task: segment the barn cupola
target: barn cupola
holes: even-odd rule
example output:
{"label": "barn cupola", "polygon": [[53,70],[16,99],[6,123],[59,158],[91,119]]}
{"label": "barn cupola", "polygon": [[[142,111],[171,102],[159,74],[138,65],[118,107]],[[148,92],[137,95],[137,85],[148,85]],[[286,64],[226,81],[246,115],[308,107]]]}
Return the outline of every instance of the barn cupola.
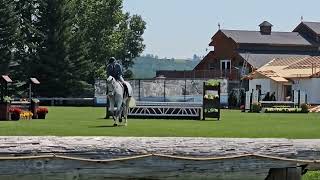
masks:
{"label": "barn cupola", "polygon": [[260,33],[266,35],[270,35],[271,33],[272,27],[273,25],[267,21],[262,22],[259,26],[260,28]]}

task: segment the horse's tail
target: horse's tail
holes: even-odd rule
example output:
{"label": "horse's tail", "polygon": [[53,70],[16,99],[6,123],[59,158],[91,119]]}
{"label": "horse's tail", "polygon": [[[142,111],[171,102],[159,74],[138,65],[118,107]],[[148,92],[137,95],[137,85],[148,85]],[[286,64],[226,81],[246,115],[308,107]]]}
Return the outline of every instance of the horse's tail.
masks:
{"label": "horse's tail", "polygon": [[136,107],[136,102],[134,98],[132,97],[128,97],[128,106],[129,108]]}

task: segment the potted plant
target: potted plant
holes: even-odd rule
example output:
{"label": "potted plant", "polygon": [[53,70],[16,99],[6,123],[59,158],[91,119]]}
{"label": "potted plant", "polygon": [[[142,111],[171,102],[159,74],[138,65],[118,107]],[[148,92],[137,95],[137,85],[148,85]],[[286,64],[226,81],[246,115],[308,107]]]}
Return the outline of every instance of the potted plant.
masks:
{"label": "potted plant", "polygon": [[20,115],[22,111],[20,108],[13,107],[15,108],[10,108],[9,111],[11,115],[11,120],[19,120],[20,119]]}
{"label": "potted plant", "polygon": [[45,119],[46,114],[48,113],[48,109],[44,107],[40,107],[36,109],[38,110],[37,111],[38,119]]}
{"label": "potted plant", "polygon": [[207,85],[210,86],[218,86],[220,82],[219,80],[218,80],[211,79],[207,81]]}

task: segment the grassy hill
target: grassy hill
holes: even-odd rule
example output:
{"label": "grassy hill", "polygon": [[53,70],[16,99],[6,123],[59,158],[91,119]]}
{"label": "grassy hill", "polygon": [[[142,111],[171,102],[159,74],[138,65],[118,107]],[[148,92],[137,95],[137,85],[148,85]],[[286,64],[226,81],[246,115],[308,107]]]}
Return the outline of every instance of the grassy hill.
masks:
{"label": "grassy hill", "polygon": [[131,69],[134,75],[134,78],[142,78],[140,79],[148,78],[152,78],[156,76],[156,71],[159,70],[191,70],[198,64],[200,60],[194,61],[195,60],[175,59],[158,59],[150,57],[139,57],[134,60],[135,63]]}

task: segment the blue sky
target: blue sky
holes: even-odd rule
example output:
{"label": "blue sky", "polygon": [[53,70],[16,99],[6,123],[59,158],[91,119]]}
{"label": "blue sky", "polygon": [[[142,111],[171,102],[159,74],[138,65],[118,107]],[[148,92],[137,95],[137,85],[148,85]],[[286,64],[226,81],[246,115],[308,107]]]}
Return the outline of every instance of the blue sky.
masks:
{"label": "blue sky", "polygon": [[218,29],[218,23],[220,23],[222,29],[231,29],[258,30],[258,26],[262,21],[266,20],[273,24],[273,30],[278,31],[292,31],[296,25],[300,23],[301,15],[305,21],[320,21],[320,0],[269,0],[265,1],[255,0],[166,0],[124,0],[124,9],[132,14],[140,14],[147,23],[147,28],[144,37],[146,48],[144,54],[154,54],[160,57],[191,58],[194,54],[205,55],[210,39]]}

